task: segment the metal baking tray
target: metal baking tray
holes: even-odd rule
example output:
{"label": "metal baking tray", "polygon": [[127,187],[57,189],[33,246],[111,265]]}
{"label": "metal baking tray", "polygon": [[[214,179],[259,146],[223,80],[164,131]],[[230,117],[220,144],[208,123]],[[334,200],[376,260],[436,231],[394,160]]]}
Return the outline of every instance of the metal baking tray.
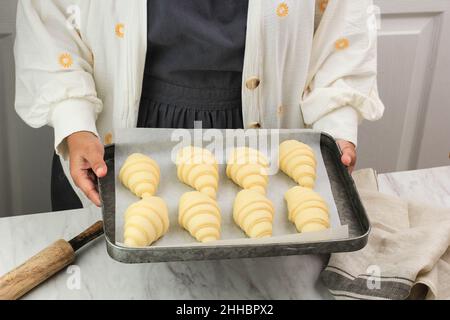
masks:
{"label": "metal baking tray", "polygon": [[99,180],[99,189],[103,204],[102,209],[107,250],[108,254],[115,260],[125,263],[142,263],[178,261],[228,259],[313,254],[319,254],[356,251],[361,249],[366,245],[370,231],[370,223],[367,216],[353,180],[345,167],[340,161],[341,153],[334,139],[323,132],[320,138],[320,146],[339,216],[343,225],[348,225],[349,237],[345,239],[300,243],[266,244],[236,245],[222,245],[218,246],[210,245],[176,248],[178,247],[164,248],[152,247],[150,251],[148,248],[129,248],[116,245],[115,200],[114,145],[105,146],[105,160],[108,167],[108,175]]}

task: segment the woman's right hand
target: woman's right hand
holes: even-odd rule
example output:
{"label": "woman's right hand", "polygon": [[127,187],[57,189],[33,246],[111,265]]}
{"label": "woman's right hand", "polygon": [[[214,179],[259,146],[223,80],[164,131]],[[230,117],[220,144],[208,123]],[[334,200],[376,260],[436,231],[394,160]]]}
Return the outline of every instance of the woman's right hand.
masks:
{"label": "woman's right hand", "polygon": [[107,167],[104,161],[104,147],[99,138],[90,132],[83,131],[74,133],[67,138],[67,144],[69,153],[70,167],[70,173],[75,184],[96,206],[101,206],[100,198],[95,181],[95,175],[100,178],[105,176],[107,173]]}

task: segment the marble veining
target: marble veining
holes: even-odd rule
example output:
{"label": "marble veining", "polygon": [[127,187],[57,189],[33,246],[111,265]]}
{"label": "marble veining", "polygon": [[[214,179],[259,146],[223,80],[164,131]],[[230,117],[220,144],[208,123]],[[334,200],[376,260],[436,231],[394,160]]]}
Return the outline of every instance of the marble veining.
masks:
{"label": "marble veining", "polygon": [[381,192],[402,197],[407,200],[427,204],[431,206],[445,208],[450,208],[450,166],[446,167],[442,167],[412,171],[400,172],[379,175],[378,180],[379,188]]}
{"label": "marble veining", "polygon": [[[130,265],[122,264],[113,260],[107,255],[105,244],[102,237],[79,252],[74,267],[62,271],[54,277],[24,297],[26,299],[331,299],[330,294],[319,279],[319,275],[327,260],[327,256],[299,256],[213,261],[179,262]],[[62,237],[68,240],[102,217],[98,208],[5,218],[0,219],[0,275],[21,263],[35,253],[51,243]],[[428,202],[440,206],[450,206],[450,167],[446,167],[419,171],[379,175],[379,185],[381,191],[420,201]]]}

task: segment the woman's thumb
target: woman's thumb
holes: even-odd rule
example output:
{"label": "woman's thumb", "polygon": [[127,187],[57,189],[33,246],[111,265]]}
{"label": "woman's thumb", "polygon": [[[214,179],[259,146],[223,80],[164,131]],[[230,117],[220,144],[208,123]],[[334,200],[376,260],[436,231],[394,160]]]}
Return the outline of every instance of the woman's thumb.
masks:
{"label": "woman's thumb", "polygon": [[105,162],[104,161],[103,156],[103,152],[92,152],[86,156],[86,160],[87,160],[91,168],[94,172],[96,176],[100,178],[105,176],[107,173],[107,167]]}
{"label": "woman's thumb", "polygon": [[350,166],[350,165],[352,161],[351,157],[348,153],[344,153],[342,156],[341,160],[344,165],[346,166]]}

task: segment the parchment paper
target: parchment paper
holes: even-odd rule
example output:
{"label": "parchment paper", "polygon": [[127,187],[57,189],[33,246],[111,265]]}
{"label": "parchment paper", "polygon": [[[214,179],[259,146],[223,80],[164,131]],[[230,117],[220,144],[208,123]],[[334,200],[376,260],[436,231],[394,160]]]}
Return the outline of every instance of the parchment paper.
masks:
{"label": "parchment paper", "polygon": [[[258,130],[260,136],[262,132],[267,132],[269,142],[266,149],[262,143],[260,150],[265,153],[273,164],[277,163],[277,154],[270,145],[277,145],[285,140],[296,139],[310,145],[316,154],[317,162],[317,177],[315,189],[327,202],[330,210],[330,220],[331,228],[326,231],[298,234],[294,224],[287,219],[287,208],[283,193],[297,184],[281,171],[274,175],[270,175],[267,196],[273,202],[275,209],[272,237],[261,239],[248,239],[245,234],[234,222],[232,215],[233,203],[236,195],[241,189],[228,178],[225,172],[226,164],[219,164],[219,170],[220,175],[218,196],[217,200],[222,213],[221,240],[207,243],[212,246],[252,244],[295,243],[348,238],[348,226],[342,226],[337,211],[320,148],[320,133],[309,130],[297,130]],[[123,129],[115,131],[116,215],[116,243],[122,246],[123,236],[124,214],[128,206],[140,199],[123,186],[118,178],[118,172],[128,156],[133,153],[138,152],[148,155],[159,164],[161,171],[161,180],[156,196],[162,197],[166,201],[169,211],[170,226],[168,233],[150,247],[179,247],[206,246],[197,242],[191,235],[178,224],[178,202],[183,193],[195,190],[178,180],[176,172],[176,166],[172,159],[173,148],[180,147],[180,140],[172,141],[175,136],[179,137],[188,133],[194,136],[194,130],[184,130],[180,135],[180,129],[140,129]],[[225,132],[237,132],[230,130],[215,130],[215,133],[222,133],[223,154],[227,154],[226,146],[230,139],[226,139]],[[195,132],[197,136],[208,136],[208,130],[201,131],[196,128]],[[218,163],[222,160],[220,151],[215,150],[219,156]],[[185,141],[184,145],[193,145],[193,141]],[[203,142],[203,147],[207,147],[211,142]],[[278,139],[273,138],[278,133]],[[216,140],[221,138],[216,136]]]}

